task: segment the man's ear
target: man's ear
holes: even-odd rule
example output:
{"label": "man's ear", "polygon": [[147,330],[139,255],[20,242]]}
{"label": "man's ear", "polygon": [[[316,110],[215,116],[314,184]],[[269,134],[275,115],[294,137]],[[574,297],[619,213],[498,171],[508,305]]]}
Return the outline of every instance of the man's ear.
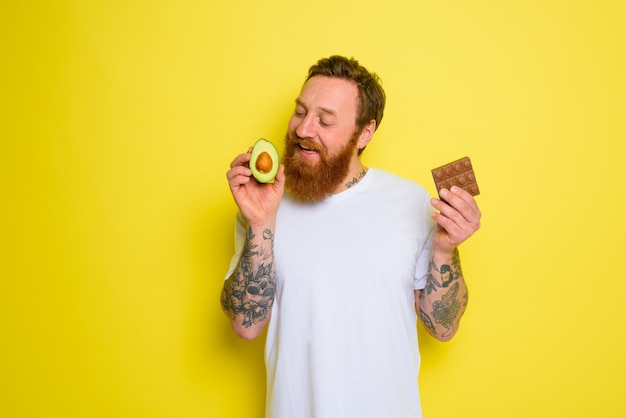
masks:
{"label": "man's ear", "polygon": [[368,144],[372,138],[376,129],[376,120],[372,119],[363,129],[359,137],[358,144],[357,142],[358,149],[364,149]]}

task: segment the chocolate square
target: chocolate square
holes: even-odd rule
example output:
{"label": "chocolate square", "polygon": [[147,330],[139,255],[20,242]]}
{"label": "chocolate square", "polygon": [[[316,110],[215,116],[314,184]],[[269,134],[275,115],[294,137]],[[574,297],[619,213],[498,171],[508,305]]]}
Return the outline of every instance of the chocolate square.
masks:
{"label": "chocolate square", "polygon": [[471,162],[469,157],[465,157],[449,163],[431,170],[432,175],[438,192],[443,188],[449,189],[453,186],[460,187],[467,191],[474,196],[479,195],[479,190]]}

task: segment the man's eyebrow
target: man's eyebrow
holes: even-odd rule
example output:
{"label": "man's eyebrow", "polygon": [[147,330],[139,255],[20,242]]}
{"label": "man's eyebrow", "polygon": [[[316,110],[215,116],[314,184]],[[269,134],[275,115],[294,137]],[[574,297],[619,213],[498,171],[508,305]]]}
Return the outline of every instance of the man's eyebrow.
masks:
{"label": "man's eyebrow", "polygon": [[[334,110],[329,108],[323,107],[319,107],[318,109],[322,112],[328,114],[332,116],[336,116],[337,112]],[[296,104],[305,108],[308,109],[308,105],[307,107],[299,98],[296,98],[295,102]]]}
{"label": "man's eyebrow", "polygon": [[337,112],[332,109],[322,107],[318,108],[324,113],[326,113],[332,116],[335,116]]}

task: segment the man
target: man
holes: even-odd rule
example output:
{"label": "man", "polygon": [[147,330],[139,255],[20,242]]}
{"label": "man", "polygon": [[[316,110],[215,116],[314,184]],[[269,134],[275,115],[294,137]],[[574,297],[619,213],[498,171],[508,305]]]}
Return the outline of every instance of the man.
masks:
{"label": "man", "polygon": [[359,157],[381,122],[386,98],[378,77],[352,59],[334,55],[311,66],[288,124],[283,162],[273,183],[260,184],[250,176],[250,152],[236,156],[226,175],[238,209],[236,248],[220,300],[236,334],[247,339],[258,337],[268,324],[265,355],[267,374],[266,416],[274,418],[370,418],[422,417],[417,382],[420,361],[415,318],[420,318],[428,332],[441,341],[449,340],[456,332],[467,303],[467,291],[456,248],[479,228],[481,215],[473,196],[461,189],[441,190],[442,200],[430,198],[423,187],[387,172],[364,166]]}

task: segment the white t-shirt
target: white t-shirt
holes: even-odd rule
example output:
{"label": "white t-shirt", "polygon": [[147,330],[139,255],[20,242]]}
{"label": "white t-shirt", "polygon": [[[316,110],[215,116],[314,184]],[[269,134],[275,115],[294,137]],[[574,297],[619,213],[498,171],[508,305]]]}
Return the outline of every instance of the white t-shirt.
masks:
{"label": "white t-shirt", "polygon": [[[420,364],[414,296],[414,289],[422,289],[425,285],[434,224],[430,216],[432,210],[428,193],[418,184],[378,169],[369,169],[365,177],[353,187],[316,204],[298,204],[285,195],[278,210],[274,246],[277,290],[267,334],[265,355],[267,374],[266,417],[273,418],[407,418],[422,417],[417,380]],[[239,224],[238,245],[243,243],[244,225]],[[240,255],[234,254],[231,271]]]}

